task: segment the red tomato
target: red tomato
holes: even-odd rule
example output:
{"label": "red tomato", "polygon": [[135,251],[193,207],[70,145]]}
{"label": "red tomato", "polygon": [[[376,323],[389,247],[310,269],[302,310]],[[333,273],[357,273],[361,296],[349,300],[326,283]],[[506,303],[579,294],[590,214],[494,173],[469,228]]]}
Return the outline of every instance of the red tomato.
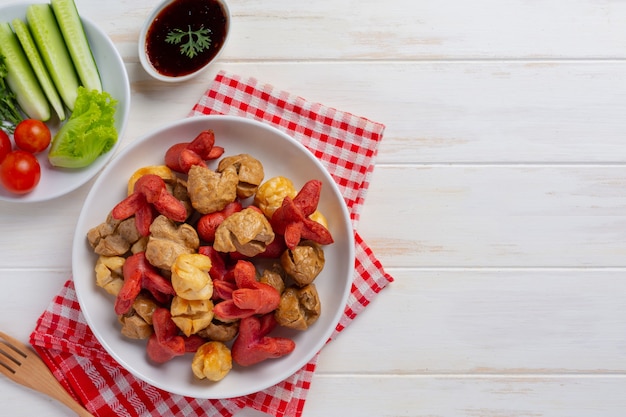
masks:
{"label": "red tomato", "polygon": [[14,133],[14,139],[17,147],[28,152],[35,153],[41,152],[47,148],[51,141],[51,133],[47,125],[40,120],[30,119],[25,119],[16,126]]}
{"label": "red tomato", "polygon": [[8,135],[5,131],[0,129],[0,162],[1,164],[5,157],[12,149],[12,145],[10,139]]}
{"label": "red tomato", "polygon": [[36,157],[31,153],[21,150],[16,150],[7,154],[0,168],[0,181],[5,188],[11,192],[18,194],[24,194],[30,192],[36,187],[40,180],[41,174],[41,170],[40,165]]}

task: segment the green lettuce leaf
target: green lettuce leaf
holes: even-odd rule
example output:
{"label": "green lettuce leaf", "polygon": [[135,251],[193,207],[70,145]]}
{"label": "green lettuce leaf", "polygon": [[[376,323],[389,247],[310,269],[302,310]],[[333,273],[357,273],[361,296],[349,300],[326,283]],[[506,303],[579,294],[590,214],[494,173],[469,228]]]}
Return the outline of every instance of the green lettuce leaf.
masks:
{"label": "green lettuce leaf", "polygon": [[117,102],[106,91],[89,90],[81,86],[78,90],[78,94],[72,114],[54,137],[48,156],[49,161],[53,166],[67,168],[81,168],[90,165],[96,158],[112,149],[118,139],[118,133],[114,126],[116,106]]}

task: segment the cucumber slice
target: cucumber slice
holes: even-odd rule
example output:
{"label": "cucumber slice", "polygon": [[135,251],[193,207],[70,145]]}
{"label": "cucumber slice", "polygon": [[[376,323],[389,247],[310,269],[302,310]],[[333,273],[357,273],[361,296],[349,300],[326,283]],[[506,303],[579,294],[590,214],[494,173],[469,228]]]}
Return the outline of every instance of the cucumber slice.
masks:
{"label": "cucumber slice", "polygon": [[4,56],[7,69],[7,74],[6,78],[7,84],[16,96],[16,99],[23,112],[30,118],[46,121],[49,119],[51,114],[49,105],[45,95],[39,84],[35,75],[19,42],[8,21],[0,24],[0,53]]}
{"label": "cucumber slice", "polygon": [[40,85],[44,92],[50,104],[55,111],[60,121],[65,120],[65,111],[60,97],[49,74],[35,45],[28,27],[26,23],[17,17],[12,22],[13,29],[38,80]]}
{"label": "cucumber slice", "polygon": [[51,0],[51,5],[60,29],[81,82],[84,87],[90,90],[94,89],[101,93],[102,88],[100,75],[83,27],[82,22],[77,10],[74,0]]}
{"label": "cucumber slice", "polygon": [[43,4],[32,4],[27,7],[26,18],[33,38],[41,55],[51,77],[65,105],[71,110],[73,110],[77,95],[78,86],[80,85],[79,79],[57,23],[50,5],[41,3]]}

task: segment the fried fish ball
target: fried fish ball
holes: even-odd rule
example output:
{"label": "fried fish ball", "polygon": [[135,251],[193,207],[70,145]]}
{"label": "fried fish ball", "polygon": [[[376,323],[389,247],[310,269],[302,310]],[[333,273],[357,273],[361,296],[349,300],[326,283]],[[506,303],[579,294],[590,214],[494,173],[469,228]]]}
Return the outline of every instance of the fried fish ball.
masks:
{"label": "fried fish ball", "polygon": [[153,313],[159,306],[153,298],[147,295],[140,293],[137,297],[133,303],[133,308],[134,312],[144,320],[147,324],[151,325],[153,324],[152,317]]}
{"label": "fried fish ball", "polygon": [[238,252],[246,256],[251,257],[263,252],[266,248],[274,239],[275,235],[269,222],[265,216],[259,211],[253,208],[248,207],[239,212],[234,213],[227,217],[218,227],[215,233],[215,239],[213,247],[220,252]]}
{"label": "fried fish ball", "polygon": [[158,307],[157,303],[150,296],[143,294],[139,294],[133,303],[132,308],[128,313],[118,316],[118,321],[122,324],[121,333],[125,336],[132,339],[147,339],[153,334],[152,317],[153,313]]}
{"label": "fried fish ball", "polygon": [[280,303],[274,314],[277,322],[282,326],[299,330],[305,330],[318,320],[321,312],[321,305],[318,293],[314,284],[310,284],[301,288],[293,286],[286,289],[281,296]]}
{"label": "fried fish ball", "polygon": [[217,172],[223,172],[227,167],[234,166],[238,176],[237,193],[237,197],[244,199],[250,197],[255,194],[264,177],[264,171],[262,163],[250,155],[244,153],[223,158],[219,163],[217,168]]}
{"label": "fried fish ball", "polygon": [[100,256],[97,261],[95,266],[96,280],[96,284],[110,294],[116,297],[123,285],[123,274],[122,269],[125,262],[125,258],[118,256]]}
{"label": "fried fish ball", "polygon": [[146,257],[150,263],[157,268],[169,270],[178,256],[183,253],[188,254],[196,252],[200,244],[199,238],[197,232],[191,225],[185,223],[178,224],[163,215],[159,215],[150,226],[150,234],[146,248]]}
{"label": "fried fish ball", "polygon": [[179,329],[187,336],[195,334],[204,329],[210,324],[214,317],[213,310],[214,305],[212,301],[208,299],[204,300],[187,300],[178,296],[174,296],[170,306],[170,311],[172,319]]}
{"label": "fried fish ball", "polygon": [[128,338],[133,339],[148,339],[153,333],[153,327],[149,324],[144,321],[141,317],[135,314],[133,310],[127,314],[125,314],[118,317],[118,321],[122,324],[121,334]]}
{"label": "fried fish ball", "polygon": [[114,219],[110,212],[107,216],[106,221],[88,231],[87,236],[88,242],[96,254],[107,256],[120,256],[125,254],[131,247],[136,242],[142,237],[136,228],[134,218],[129,218],[122,221]]}
{"label": "fried fish ball", "polygon": [[325,264],[325,257],[322,247],[318,244],[312,241],[302,241],[293,249],[288,249],[280,256],[281,264],[288,275],[294,280],[296,284],[302,287],[311,283],[319,274],[322,270]]}
{"label": "fried fish ball", "polygon": [[230,166],[220,173],[215,172],[205,167],[195,165],[190,168],[187,181],[188,194],[192,205],[196,210],[202,214],[206,214],[222,210],[237,198],[237,187],[239,180],[236,170],[234,166]]}
{"label": "fried fish ball", "polygon": [[171,278],[172,285],[177,295],[187,300],[207,300],[211,298],[213,293],[213,284],[209,274],[212,264],[209,257],[198,253],[192,254],[182,254],[177,257],[171,268],[172,275]]}
{"label": "fried fish ball", "polygon": [[284,278],[285,272],[280,263],[276,262],[271,267],[264,270],[260,278],[259,277],[259,282],[267,284],[271,286],[277,290],[280,295],[285,290],[285,285]]}
{"label": "fried fish ball", "polygon": [[201,337],[215,341],[226,342],[233,340],[236,336],[238,332],[239,324],[239,320],[235,320],[231,322],[223,322],[219,320],[218,321],[215,317],[208,326],[197,333]]}
{"label": "fried fish ball", "polygon": [[216,341],[210,341],[200,346],[194,355],[192,362],[192,371],[196,378],[201,379],[206,379],[217,382],[221,380],[229,373],[232,368],[232,358],[230,349],[224,343]]}
{"label": "fried fish ball", "polygon": [[269,179],[260,185],[254,198],[254,205],[261,209],[262,212],[269,218],[271,218],[275,210],[281,206],[283,199],[287,196],[293,198],[297,195],[297,191],[294,186],[291,180],[283,176],[277,176]]}

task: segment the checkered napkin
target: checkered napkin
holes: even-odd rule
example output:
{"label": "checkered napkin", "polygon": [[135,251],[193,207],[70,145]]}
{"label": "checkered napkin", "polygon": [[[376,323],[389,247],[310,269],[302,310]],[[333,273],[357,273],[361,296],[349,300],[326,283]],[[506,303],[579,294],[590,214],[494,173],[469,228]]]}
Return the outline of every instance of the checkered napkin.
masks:
{"label": "checkered napkin", "polygon": [[[296,417],[301,416],[319,354],[289,378],[263,391],[245,396],[222,400],[208,400],[185,397],[166,392],[137,379],[117,364],[106,352],[90,330],[83,317],[75,293],[72,280],[68,280],[38,321],[30,341],[65,388],[97,416],[192,416],[232,416],[243,408],[248,407],[276,416]],[[382,137],[383,125],[297,97],[251,78],[243,78],[221,71],[189,115],[226,114],[252,118],[272,125],[296,138],[321,160],[336,181],[346,200],[355,230],[372,172],[378,144]],[[356,266],[351,293],[342,318],[331,339],[347,326],[393,278],[387,274],[368,246],[355,231],[356,253]]]}

